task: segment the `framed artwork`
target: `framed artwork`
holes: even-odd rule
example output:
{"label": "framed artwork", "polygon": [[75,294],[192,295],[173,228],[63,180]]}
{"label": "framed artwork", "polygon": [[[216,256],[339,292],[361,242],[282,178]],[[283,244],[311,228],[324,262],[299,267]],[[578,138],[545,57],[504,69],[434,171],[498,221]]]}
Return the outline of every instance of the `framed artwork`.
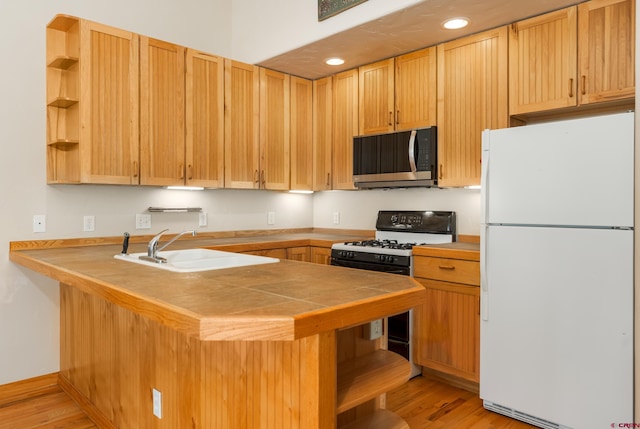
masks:
{"label": "framed artwork", "polygon": [[337,14],[341,12],[368,0],[318,0],[318,21],[321,21]]}

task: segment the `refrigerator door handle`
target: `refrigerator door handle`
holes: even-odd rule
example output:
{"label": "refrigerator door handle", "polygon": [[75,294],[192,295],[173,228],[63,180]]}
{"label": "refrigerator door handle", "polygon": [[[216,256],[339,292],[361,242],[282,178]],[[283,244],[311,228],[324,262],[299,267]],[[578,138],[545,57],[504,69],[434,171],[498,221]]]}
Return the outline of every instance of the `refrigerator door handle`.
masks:
{"label": "refrigerator door handle", "polygon": [[480,262],[481,260],[480,269],[480,283],[481,287],[480,296],[480,306],[481,320],[485,321],[489,321],[488,310],[488,297],[489,291],[487,267],[487,252],[488,244],[489,226],[485,224],[481,227],[480,236]]}
{"label": "refrigerator door handle", "polygon": [[489,129],[485,129],[482,133],[482,148],[481,171],[481,207],[480,220],[481,224],[485,224],[489,222],[488,204],[487,203],[489,195],[489,174],[490,154],[489,150],[490,146],[490,140],[491,132]]}

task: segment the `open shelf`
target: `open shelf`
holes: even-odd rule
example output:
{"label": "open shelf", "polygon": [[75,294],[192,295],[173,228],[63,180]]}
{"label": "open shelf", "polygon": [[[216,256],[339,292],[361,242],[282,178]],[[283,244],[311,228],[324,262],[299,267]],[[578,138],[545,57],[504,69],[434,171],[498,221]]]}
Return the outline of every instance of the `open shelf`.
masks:
{"label": "open shelf", "polygon": [[339,364],[338,369],[337,398],[337,413],[341,413],[359,405],[401,385],[409,380],[411,371],[410,363],[399,354],[381,349]]}
{"label": "open shelf", "polygon": [[48,65],[48,67],[58,69],[65,70],[74,65],[78,63],[79,59],[75,57],[65,56],[58,56],[51,61]]}

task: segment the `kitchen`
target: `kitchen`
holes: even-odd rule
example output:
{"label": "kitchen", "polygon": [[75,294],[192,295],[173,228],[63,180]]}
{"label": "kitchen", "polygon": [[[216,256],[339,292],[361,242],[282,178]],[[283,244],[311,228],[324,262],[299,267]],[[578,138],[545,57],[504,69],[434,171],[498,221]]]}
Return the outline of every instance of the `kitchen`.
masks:
{"label": "kitchen", "polygon": [[[415,201],[426,201],[429,209],[453,210],[459,214],[458,230],[462,234],[475,235],[479,233],[479,191],[465,189],[433,189],[353,192],[322,192],[311,196],[255,191],[207,191],[200,193],[172,192],[154,188],[46,186],[43,149],[44,119],[42,104],[44,97],[43,61],[45,24],[57,13],[64,12],[190,46],[230,57],[231,35],[249,45],[256,44],[264,33],[273,34],[267,29],[253,32],[257,40],[247,40],[250,36],[221,17],[219,10],[231,9],[229,5],[192,5],[168,6],[151,19],[140,19],[150,13],[141,5],[123,5],[130,13],[122,15],[114,4],[101,6],[72,2],[63,10],[50,4],[29,8],[16,2],[3,2],[2,10],[8,35],[2,43],[7,58],[13,58],[12,67],[5,68],[5,81],[15,83],[2,89],[11,100],[21,100],[7,105],[3,120],[5,151],[14,148],[3,159],[5,210],[2,224],[4,241],[35,239],[121,235],[124,230],[134,231],[134,216],[152,205],[201,206],[208,214],[209,228],[204,231],[305,227],[334,228],[333,213],[339,212],[339,228],[373,230],[376,210],[387,207],[415,209]],[[2,384],[57,370],[58,334],[56,328],[58,299],[54,282],[10,264],[5,254],[2,271],[2,345],[2,368],[9,368],[2,375]],[[191,228],[198,219],[190,214],[154,214],[151,232],[167,228],[174,231]],[[327,21],[327,25],[348,26],[356,11],[370,6],[365,3],[350,14],[346,12]],[[32,234],[31,218],[36,214],[47,214],[46,233]],[[95,233],[82,232],[82,223],[84,215],[95,215],[96,224]],[[192,28],[208,29],[214,27],[221,33],[213,41],[207,32],[193,34]],[[253,62],[269,56],[269,47],[265,47],[257,59],[247,54],[246,61]],[[274,15],[273,21],[277,22],[280,15],[272,10],[253,11],[262,16]],[[267,212],[275,212],[275,225],[268,225]],[[290,13],[295,16],[300,6],[292,2]],[[12,186],[11,179],[20,176],[20,186]],[[234,13],[242,13],[242,6],[234,2]],[[252,28],[262,28],[257,19]],[[362,22],[374,17],[362,17]]]}

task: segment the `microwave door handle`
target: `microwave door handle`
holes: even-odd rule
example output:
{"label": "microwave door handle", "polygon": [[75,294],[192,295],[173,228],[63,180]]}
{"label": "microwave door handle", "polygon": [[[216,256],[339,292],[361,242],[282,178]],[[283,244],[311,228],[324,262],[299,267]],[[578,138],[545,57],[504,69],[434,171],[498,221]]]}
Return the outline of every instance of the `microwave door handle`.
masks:
{"label": "microwave door handle", "polygon": [[408,153],[411,172],[416,174],[417,170],[415,159],[415,140],[417,132],[416,130],[412,130],[411,133],[408,146]]}

